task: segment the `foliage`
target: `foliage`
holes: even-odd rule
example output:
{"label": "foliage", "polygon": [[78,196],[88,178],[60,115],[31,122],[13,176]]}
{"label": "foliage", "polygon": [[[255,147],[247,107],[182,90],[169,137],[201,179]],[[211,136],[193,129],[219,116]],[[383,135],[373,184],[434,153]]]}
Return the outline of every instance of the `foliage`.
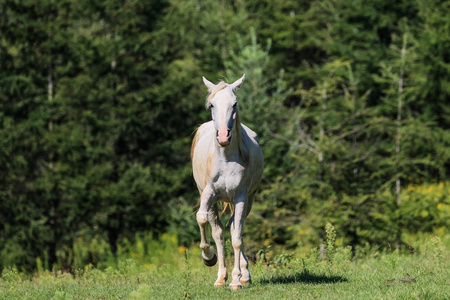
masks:
{"label": "foliage", "polygon": [[335,246],[334,246],[336,238],[336,232],[333,226],[329,223],[327,223],[325,227],[326,235],[326,257],[329,262],[335,261],[334,260]]}
{"label": "foliage", "polygon": [[[131,252],[140,263],[158,259],[148,250],[165,251],[151,242],[158,237],[187,248],[199,241],[198,229],[193,213],[198,194],[192,177],[189,156],[192,134],[198,125],[211,119],[203,104],[207,92],[201,81],[202,74],[216,83],[220,78],[230,82],[246,73],[246,80],[238,95],[243,121],[258,134],[265,158],[264,176],[260,192],[245,225],[245,245],[250,260],[268,263],[276,257],[283,264],[291,265],[290,253],[307,253],[328,238],[323,228],[329,221],[342,235],[325,246],[332,255],[333,264],[347,256],[349,244],[355,256],[388,249],[393,246],[406,253],[412,236],[428,233],[445,236],[449,227],[450,115],[449,37],[450,7],[446,1],[344,1],[340,0],[286,1],[199,1],[145,0],[141,1],[5,0],[0,2],[0,70],[0,270],[39,271],[73,271],[90,264],[102,268],[118,262]],[[51,297],[62,298],[68,295],[52,293]],[[102,298],[104,291],[89,298]]]}

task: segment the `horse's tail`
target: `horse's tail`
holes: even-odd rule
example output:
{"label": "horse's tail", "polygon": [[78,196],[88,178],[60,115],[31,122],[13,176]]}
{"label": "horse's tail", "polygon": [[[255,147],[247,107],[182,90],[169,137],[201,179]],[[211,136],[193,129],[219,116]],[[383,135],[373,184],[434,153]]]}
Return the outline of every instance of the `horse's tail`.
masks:
{"label": "horse's tail", "polygon": [[228,207],[230,210],[231,215],[235,214],[234,213],[234,204],[230,203],[226,203],[222,202],[221,206],[223,207],[221,212],[220,215],[224,214],[226,211]]}
{"label": "horse's tail", "polygon": [[193,213],[191,214],[195,214],[199,211],[201,200],[201,196],[200,196],[198,201],[196,205],[194,207],[195,209]]}
{"label": "horse's tail", "polygon": [[225,212],[228,207],[230,210],[230,214],[231,214],[230,218],[226,224],[226,227],[230,225],[231,221],[234,217],[235,205],[231,203],[224,203],[223,206],[224,207],[221,213],[221,215]]}
{"label": "horse's tail", "polygon": [[[229,203],[219,202],[220,209],[223,210],[220,213],[220,215],[224,214],[226,211],[228,207],[230,210],[231,215],[235,214],[234,213],[234,204]],[[196,213],[199,209],[201,200],[201,197],[200,197],[197,203],[197,204],[193,207],[197,209],[192,213]]]}

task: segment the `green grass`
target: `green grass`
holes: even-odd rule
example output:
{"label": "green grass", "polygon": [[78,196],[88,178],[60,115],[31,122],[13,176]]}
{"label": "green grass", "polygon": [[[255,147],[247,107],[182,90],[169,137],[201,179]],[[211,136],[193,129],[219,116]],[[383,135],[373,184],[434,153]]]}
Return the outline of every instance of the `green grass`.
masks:
{"label": "green grass", "polygon": [[373,250],[363,256],[351,259],[351,251],[347,248],[337,247],[327,261],[321,259],[317,249],[305,257],[286,261],[284,266],[277,266],[258,263],[251,265],[253,284],[238,291],[232,291],[226,287],[214,289],[213,284],[216,278],[217,267],[209,268],[201,263],[200,251],[196,249],[189,251],[187,256],[175,249],[166,254],[170,259],[160,259],[158,263],[151,264],[140,262],[136,259],[123,260],[117,266],[100,270],[88,266],[74,274],[64,273],[53,274],[49,272],[42,271],[32,276],[22,274],[13,269],[4,270],[0,282],[0,299],[181,299],[185,298],[198,299],[450,299],[450,274],[448,260],[448,250],[437,237],[428,241],[421,249],[409,254],[399,254],[395,252],[379,253]]}

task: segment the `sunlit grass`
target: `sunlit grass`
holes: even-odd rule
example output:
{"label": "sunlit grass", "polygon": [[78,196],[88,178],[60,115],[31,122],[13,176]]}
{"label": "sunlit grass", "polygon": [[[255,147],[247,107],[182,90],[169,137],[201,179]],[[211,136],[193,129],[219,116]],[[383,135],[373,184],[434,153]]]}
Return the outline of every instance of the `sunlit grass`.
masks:
{"label": "sunlit grass", "polygon": [[[209,268],[202,264],[199,248],[181,249],[175,245],[171,248],[165,247],[162,256],[149,263],[138,257],[120,259],[116,265],[101,269],[89,265],[70,273],[38,270],[34,275],[24,275],[13,268],[5,269],[0,280],[0,299],[179,299],[183,298],[202,299],[227,299],[231,298],[248,299],[441,299],[448,299],[450,293],[449,280],[450,276],[448,258],[448,238],[443,241],[436,237],[429,237],[411,254],[400,254],[395,251],[377,252],[368,251],[365,257],[353,258],[349,247],[334,247],[331,260],[325,260],[319,250],[315,249],[305,257],[284,256],[279,262],[251,264],[253,284],[238,291],[232,291],[226,287],[214,289],[213,284],[216,278],[217,267]],[[230,266],[231,258],[227,258]]]}

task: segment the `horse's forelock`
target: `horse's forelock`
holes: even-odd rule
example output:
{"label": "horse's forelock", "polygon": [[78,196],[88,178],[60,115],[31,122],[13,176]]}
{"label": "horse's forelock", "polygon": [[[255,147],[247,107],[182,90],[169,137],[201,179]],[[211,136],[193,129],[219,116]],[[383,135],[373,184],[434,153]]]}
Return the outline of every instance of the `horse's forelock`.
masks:
{"label": "horse's forelock", "polygon": [[225,82],[221,81],[220,81],[216,86],[214,90],[208,95],[206,102],[206,107],[209,108],[211,102],[214,97],[218,92],[228,86],[227,85]]}

